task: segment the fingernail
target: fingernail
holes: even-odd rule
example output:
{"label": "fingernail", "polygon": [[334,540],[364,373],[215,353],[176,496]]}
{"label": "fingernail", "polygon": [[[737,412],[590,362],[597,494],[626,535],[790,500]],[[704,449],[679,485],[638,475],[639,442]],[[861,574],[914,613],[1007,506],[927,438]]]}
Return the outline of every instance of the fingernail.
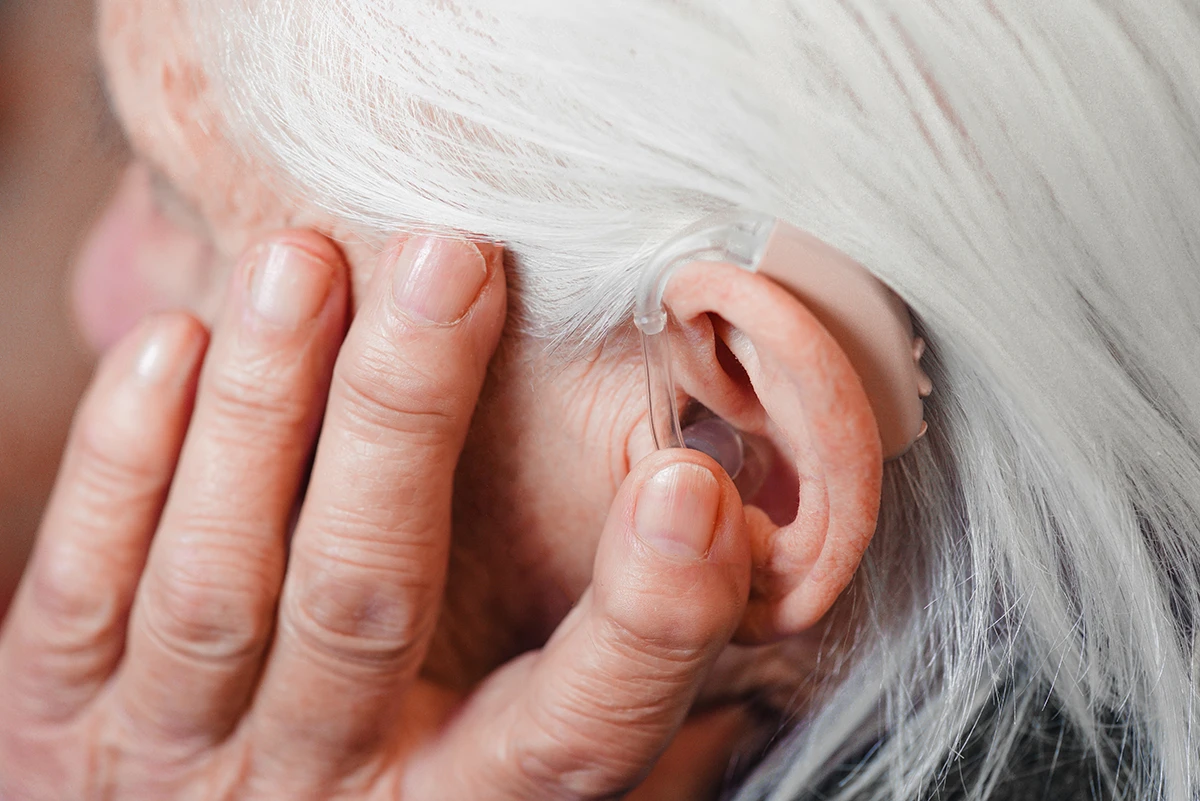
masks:
{"label": "fingernail", "polygon": [[720,490],[716,478],[707,470],[695,464],[682,463],[667,466],[655,475],[644,485],[638,498],[635,514],[635,528],[640,538],[656,551],[672,558],[692,560],[703,558],[712,547],[720,498]]}
{"label": "fingernail", "polygon": [[483,256],[476,246],[464,240],[430,237],[414,237],[405,244],[396,264],[393,280],[393,291],[396,304],[416,321],[430,324],[445,325],[453,323],[464,317],[480,294],[487,277],[487,267]]}
{"label": "fingernail", "polygon": [[190,351],[195,344],[193,334],[189,327],[176,321],[155,320],[147,324],[148,329],[144,335],[134,362],[134,372],[141,382],[148,385],[164,384],[191,366]]}
{"label": "fingernail", "polygon": [[252,307],[260,318],[278,327],[294,328],[315,317],[323,307],[328,296],[331,283],[331,269],[328,264],[302,249],[274,243],[257,254],[251,269],[250,299]]}

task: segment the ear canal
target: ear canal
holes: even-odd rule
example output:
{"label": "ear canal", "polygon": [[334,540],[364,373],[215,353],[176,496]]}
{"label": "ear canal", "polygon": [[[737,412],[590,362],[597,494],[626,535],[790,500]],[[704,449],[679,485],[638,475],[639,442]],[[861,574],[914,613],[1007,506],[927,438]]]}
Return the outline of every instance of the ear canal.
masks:
{"label": "ear canal", "polygon": [[734,482],[744,502],[749,502],[763,486],[768,476],[768,468],[775,460],[764,452],[774,450],[767,439],[742,432],[731,423],[717,416],[711,416],[685,426],[682,431],[684,446],[708,455],[721,466]]}
{"label": "ear canal", "polygon": [[741,434],[728,422],[716,417],[710,417],[687,426],[683,430],[683,439],[685,447],[704,453],[714,459],[735,482],[742,472],[745,462],[745,443]]}

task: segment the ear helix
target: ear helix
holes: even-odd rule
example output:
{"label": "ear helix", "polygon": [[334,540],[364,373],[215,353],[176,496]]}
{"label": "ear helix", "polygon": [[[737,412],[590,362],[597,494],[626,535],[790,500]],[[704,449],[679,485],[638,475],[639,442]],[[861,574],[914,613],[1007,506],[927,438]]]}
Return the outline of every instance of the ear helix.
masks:
{"label": "ear helix", "polygon": [[[918,367],[918,394],[923,400],[933,394],[933,385],[932,381],[926,372],[919,368],[927,347],[927,343],[923,337],[918,337],[914,340],[913,351],[914,364]],[[928,431],[928,421],[923,421],[916,439],[919,440],[925,437]]]}
{"label": "ear helix", "polygon": [[[639,286],[635,312],[635,323],[641,333],[646,369],[650,426],[657,448],[691,447],[680,424],[668,331],[670,314],[664,304],[664,295],[674,271],[686,264],[699,261],[728,263],[750,272],[758,272],[776,242],[787,240],[786,225],[776,218],[746,210],[733,209],[706,217],[665,242],[648,261]],[[690,431],[690,439],[724,465],[723,459],[731,459],[730,465],[739,469],[744,460],[744,439],[735,429],[717,422]],[[931,383],[918,365],[924,350],[924,340],[918,339],[912,343],[913,364],[906,369],[918,373],[919,396],[923,398],[932,392]],[[915,438],[907,437],[910,442],[925,436],[927,425],[923,423]],[[894,314],[908,315],[907,309],[902,308]],[[886,460],[903,454],[885,454]]]}

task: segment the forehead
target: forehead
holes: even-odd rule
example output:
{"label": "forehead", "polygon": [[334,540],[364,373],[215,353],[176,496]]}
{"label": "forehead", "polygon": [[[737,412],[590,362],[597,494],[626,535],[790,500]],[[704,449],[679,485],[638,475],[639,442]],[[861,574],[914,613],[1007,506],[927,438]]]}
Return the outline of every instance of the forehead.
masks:
{"label": "forehead", "polygon": [[195,118],[207,104],[208,85],[186,25],[184,10],[178,1],[147,2],[143,0],[99,0],[99,47],[111,94],[135,144],[147,132],[143,129],[153,120],[160,134],[168,129],[180,139],[180,144],[191,144],[193,127],[187,124],[189,117],[206,129],[208,120]]}
{"label": "forehead", "polygon": [[152,165],[203,218],[218,249],[230,253],[240,250],[256,231],[287,226],[291,217],[267,186],[258,165],[232,147],[223,132],[220,103],[203,68],[182,0],[99,0],[99,46],[109,93],[115,110],[138,157]]}

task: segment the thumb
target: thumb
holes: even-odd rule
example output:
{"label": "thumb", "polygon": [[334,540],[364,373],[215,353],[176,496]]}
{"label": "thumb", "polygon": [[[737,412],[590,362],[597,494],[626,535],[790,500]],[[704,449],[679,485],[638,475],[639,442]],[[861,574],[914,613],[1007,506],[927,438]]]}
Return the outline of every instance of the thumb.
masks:
{"label": "thumb", "polygon": [[[692,451],[674,450],[652,454],[636,466],[619,491],[600,542],[591,587],[540,654],[516,662],[489,681],[439,745],[448,762],[429,774],[443,777],[435,797],[592,799],[608,798],[632,789],[647,775],[682,724],[713,662],[732,637],[747,605],[751,568],[742,504],[731,481],[710,458]],[[456,776],[464,785],[451,791],[445,784],[445,776]]]}

